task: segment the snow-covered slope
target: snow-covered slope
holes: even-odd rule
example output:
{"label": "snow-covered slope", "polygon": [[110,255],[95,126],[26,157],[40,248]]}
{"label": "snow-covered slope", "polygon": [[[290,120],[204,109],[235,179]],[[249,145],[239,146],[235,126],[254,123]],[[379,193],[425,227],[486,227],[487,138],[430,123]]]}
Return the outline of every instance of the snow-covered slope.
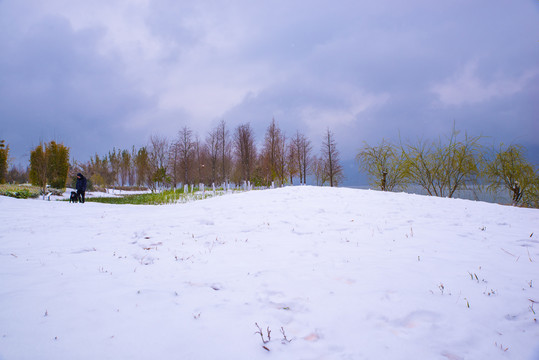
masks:
{"label": "snow-covered slope", "polygon": [[[539,303],[539,236],[539,211],[477,202],[361,190],[308,187],[291,187],[282,189],[249,192],[179,205],[153,206],[106,205],[94,203],[76,204],[0,197],[0,359],[438,359],[539,359]],[[259,325],[266,341],[269,327],[272,339],[264,345],[255,323]]]}

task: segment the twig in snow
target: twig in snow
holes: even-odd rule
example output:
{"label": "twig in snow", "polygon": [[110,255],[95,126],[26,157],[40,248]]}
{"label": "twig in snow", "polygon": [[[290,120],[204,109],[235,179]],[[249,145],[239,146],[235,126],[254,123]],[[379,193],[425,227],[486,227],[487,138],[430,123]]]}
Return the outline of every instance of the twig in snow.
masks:
{"label": "twig in snow", "polygon": [[501,249],[501,250],[510,255],[514,257],[517,257],[515,255],[502,248]]}
{"label": "twig in snow", "polygon": [[285,331],[283,327],[280,328],[282,329],[280,329],[283,336],[282,344],[283,343],[284,345],[285,341],[287,343],[289,343],[293,340],[291,339],[287,339],[287,337],[285,333]]}
{"label": "twig in snow", "polygon": [[[267,330],[267,340],[264,339],[264,335],[263,331],[257,323],[255,321],[255,324],[258,329],[258,331],[254,333],[256,334],[260,334],[262,341],[264,344],[268,343],[271,339],[271,331],[268,325]],[[268,349],[267,349],[268,351],[270,350]]]}
{"label": "twig in snow", "polygon": [[528,255],[529,259],[530,262],[534,262],[531,257],[529,250],[529,248],[527,248]]}

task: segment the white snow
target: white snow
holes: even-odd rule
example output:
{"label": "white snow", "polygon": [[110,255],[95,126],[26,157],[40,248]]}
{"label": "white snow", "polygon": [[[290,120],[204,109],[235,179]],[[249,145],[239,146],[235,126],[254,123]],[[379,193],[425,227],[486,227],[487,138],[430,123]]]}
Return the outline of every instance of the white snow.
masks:
{"label": "white snow", "polygon": [[[25,200],[0,197],[0,359],[429,359],[539,359],[539,306],[539,275],[539,211],[471,201],[340,188],[292,187],[280,189],[248,192],[178,205],[141,206]],[[265,340],[268,326],[272,340],[263,345],[255,323],[262,328]],[[292,342],[284,342],[281,327]]]}

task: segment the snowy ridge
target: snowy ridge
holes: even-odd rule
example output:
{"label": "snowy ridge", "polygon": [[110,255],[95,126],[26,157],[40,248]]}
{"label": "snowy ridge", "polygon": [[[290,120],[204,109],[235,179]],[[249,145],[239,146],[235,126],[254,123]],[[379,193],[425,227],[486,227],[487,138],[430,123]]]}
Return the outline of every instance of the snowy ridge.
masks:
{"label": "snowy ridge", "polygon": [[308,187],[289,188],[249,192],[178,205],[148,206],[81,204],[0,198],[0,359],[466,359],[539,359],[539,303],[539,243],[539,211],[479,202],[363,190]]}

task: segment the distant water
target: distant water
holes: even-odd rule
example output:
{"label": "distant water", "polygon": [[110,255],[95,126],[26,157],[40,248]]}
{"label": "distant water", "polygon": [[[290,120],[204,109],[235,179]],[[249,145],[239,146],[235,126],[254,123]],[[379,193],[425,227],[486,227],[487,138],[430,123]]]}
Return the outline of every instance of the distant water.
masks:
{"label": "distant water", "polygon": [[[512,198],[508,191],[499,191],[495,193],[478,188],[471,188],[473,189],[458,190],[454,193],[453,198],[456,198],[494,203],[502,204],[506,205],[512,203]],[[414,194],[425,195],[429,195],[424,189],[415,186],[411,186],[404,190],[399,190],[394,192],[402,192]],[[346,186],[350,188],[361,189],[370,189],[379,190],[366,185],[359,186]]]}

